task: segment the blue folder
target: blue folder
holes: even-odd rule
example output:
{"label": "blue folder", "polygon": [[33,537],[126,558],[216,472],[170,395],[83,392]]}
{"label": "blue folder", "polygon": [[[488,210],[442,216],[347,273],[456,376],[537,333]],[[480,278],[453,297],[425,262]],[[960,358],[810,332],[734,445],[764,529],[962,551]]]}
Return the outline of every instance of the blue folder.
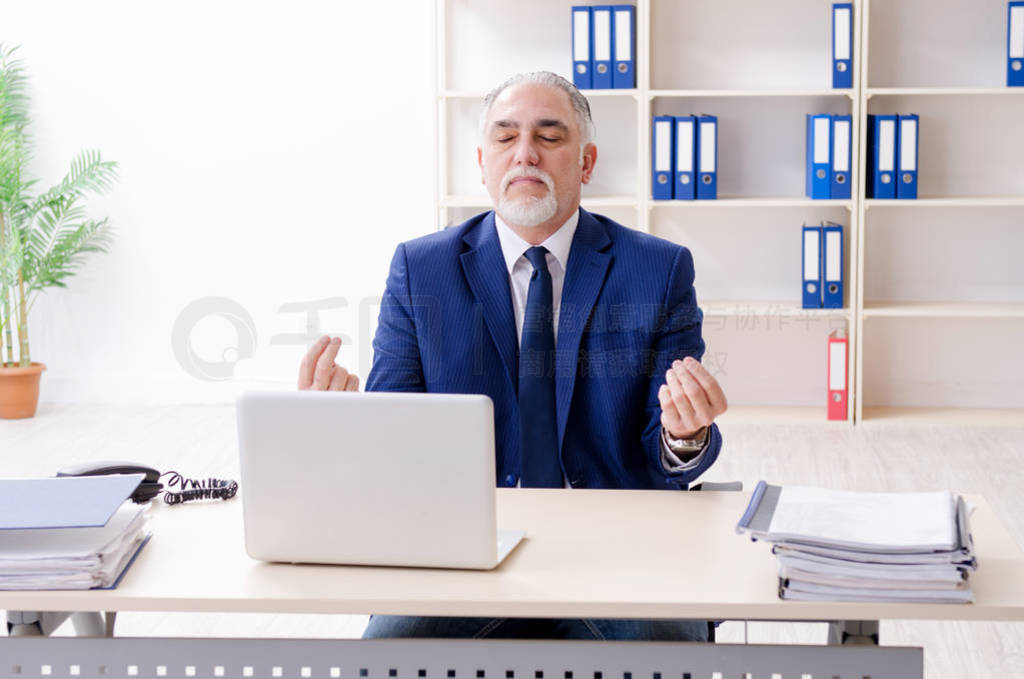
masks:
{"label": "blue folder", "polygon": [[675,116],[675,178],[674,199],[679,200],[694,200],[696,196],[696,175],[695,170],[697,138],[696,125],[696,116]]}
{"label": "blue folder", "polygon": [[866,181],[867,197],[877,199],[896,199],[895,173],[896,169],[897,115],[868,114],[867,147],[868,156]]}
{"label": "blue folder", "polygon": [[1024,2],[1018,1],[1008,2],[1007,74],[1007,86],[1024,86]]}
{"label": "blue folder", "polygon": [[675,120],[673,116],[655,116],[652,123],[652,198],[656,200],[672,200],[674,193],[673,189],[675,170],[675,144],[674,140]]}
{"label": "blue folder", "polygon": [[697,163],[698,181],[696,191],[696,198],[702,200],[712,200],[717,199],[717,155],[718,117],[701,113],[697,118]]}
{"label": "blue folder", "polygon": [[813,199],[829,199],[831,192],[831,160],[832,146],[831,142],[832,116],[828,114],[806,114],[806,184],[805,189],[807,197]]}
{"label": "blue folder", "polygon": [[853,88],[853,3],[834,3],[832,12],[833,60],[833,88]]}
{"label": "blue folder", "polygon": [[592,88],[597,89],[611,89],[613,85],[612,71],[613,67],[614,41],[612,23],[612,6],[591,6],[592,34],[593,76]]}
{"label": "blue folder", "polygon": [[43,478],[39,479],[0,479],[0,530],[88,527],[104,526],[117,509],[135,490],[145,477],[142,473],[121,475]]}
{"label": "blue folder", "polygon": [[614,46],[613,77],[613,89],[628,89],[636,87],[635,74],[635,7],[630,5],[617,5],[613,8],[613,40]]}
{"label": "blue folder", "polygon": [[844,308],[844,252],[843,225],[827,222],[822,226],[822,281],[821,285],[822,293],[822,308]]}
{"label": "blue folder", "polygon": [[831,130],[832,143],[830,185],[830,198],[835,199],[851,199],[851,174],[850,170],[852,159],[852,115],[833,115]]}
{"label": "blue folder", "polygon": [[898,132],[897,177],[897,199],[916,199],[918,194],[918,172],[919,116],[915,114],[898,115],[899,128]]}
{"label": "blue folder", "polygon": [[823,226],[810,226],[804,225],[802,237],[802,307],[806,309],[822,308],[823,299],[821,290],[822,268],[822,236]]}
{"label": "blue folder", "polygon": [[572,6],[572,40],[573,62],[573,83],[579,89],[590,89],[592,85],[592,44],[591,11],[588,6]]}

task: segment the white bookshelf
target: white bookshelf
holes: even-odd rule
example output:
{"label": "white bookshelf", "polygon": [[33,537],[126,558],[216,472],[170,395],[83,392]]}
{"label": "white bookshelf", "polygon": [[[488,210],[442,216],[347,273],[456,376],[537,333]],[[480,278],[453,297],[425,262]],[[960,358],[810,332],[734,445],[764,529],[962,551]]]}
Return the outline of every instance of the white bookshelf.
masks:
{"label": "white bookshelf", "polygon": [[[861,110],[865,113],[917,113],[921,118],[917,200],[861,200],[857,303],[856,416],[858,421],[918,423],[1024,423],[1024,362],[1018,348],[1024,344],[1024,270],[1017,254],[1024,248],[1024,153],[1024,89],[1005,86],[1006,0],[863,0],[862,11]],[[861,128],[863,168],[865,129]]]}
{"label": "white bookshelf", "polygon": [[[686,245],[694,253],[698,301],[705,313],[706,366],[718,375],[730,399],[729,418],[760,421],[826,422],[826,349],[829,332],[840,329],[848,333],[851,380],[847,423],[854,422],[856,396],[852,379],[857,351],[857,309],[861,174],[857,171],[862,119],[860,1],[854,1],[854,88],[844,91],[831,89],[831,2],[811,0],[753,3],[743,0],[636,0],[637,88],[626,90],[586,90],[597,129],[598,161],[593,183],[584,187],[582,205],[636,229]],[[438,173],[436,207],[440,226],[457,223],[491,207],[476,166],[478,112],[484,93],[516,71],[550,70],[571,79],[569,15],[573,0],[528,0],[516,11],[485,0],[436,0]],[[650,196],[650,128],[653,115],[705,112],[720,117],[718,201],[653,201]],[[805,115],[814,111],[853,115],[852,200],[813,200],[804,197]],[[845,227],[846,309],[803,310],[800,303],[801,225],[822,221],[841,222]]]}

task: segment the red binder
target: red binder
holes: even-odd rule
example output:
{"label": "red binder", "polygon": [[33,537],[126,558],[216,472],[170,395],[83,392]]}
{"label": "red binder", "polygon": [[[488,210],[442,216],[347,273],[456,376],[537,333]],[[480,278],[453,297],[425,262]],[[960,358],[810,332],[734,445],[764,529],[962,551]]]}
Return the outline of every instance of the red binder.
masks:
{"label": "red binder", "polygon": [[840,330],[830,334],[828,341],[828,420],[847,420],[848,386],[848,340]]}

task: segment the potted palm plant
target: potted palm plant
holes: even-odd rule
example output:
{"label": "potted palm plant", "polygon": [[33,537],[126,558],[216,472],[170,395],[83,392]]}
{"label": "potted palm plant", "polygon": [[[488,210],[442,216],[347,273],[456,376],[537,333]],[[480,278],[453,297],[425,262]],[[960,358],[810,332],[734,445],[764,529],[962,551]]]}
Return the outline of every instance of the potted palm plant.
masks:
{"label": "potted palm plant", "polygon": [[102,159],[98,151],[84,150],[74,159],[66,176],[46,191],[34,192],[36,181],[25,174],[30,157],[30,141],[26,131],[29,120],[23,63],[15,57],[16,49],[0,45],[0,419],[33,417],[38,401],[40,376],[46,365],[31,360],[27,320],[34,304],[43,291],[51,287],[66,287],[66,280],[78,269],[85,253],[106,251],[112,241],[108,219],[95,220],[88,217],[83,204],[86,195],[108,191],[116,180],[117,163]]}

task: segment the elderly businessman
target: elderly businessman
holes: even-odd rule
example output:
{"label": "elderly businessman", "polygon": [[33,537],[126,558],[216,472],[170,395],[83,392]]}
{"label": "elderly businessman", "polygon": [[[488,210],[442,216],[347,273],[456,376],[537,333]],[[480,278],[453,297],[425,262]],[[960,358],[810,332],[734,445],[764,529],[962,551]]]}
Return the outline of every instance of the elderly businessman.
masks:
{"label": "elderly businessman", "polygon": [[[452,228],[400,244],[392,261],[374,343],[374,358],[366,390],[487,394],[494,402],[498,486],[657,489],[684,489],[716,460],[722,444],[715,420],[728,407],[722,388],[699,362],[704,350],[691,253],[684,247],[636,231],[580,208],[581,187],[590,181],[598,157],[588,100],[569,82],[550,72],[515,75],[484,98],[477,160],[494,209]],[[366,636],[473,636],[699,640],[707,637],[704,621],[547,620],[373,616]],[[357,390],[358,378],[334,363],[341,340],[323,337],[305,355],[299,370],[299,389]]]}

